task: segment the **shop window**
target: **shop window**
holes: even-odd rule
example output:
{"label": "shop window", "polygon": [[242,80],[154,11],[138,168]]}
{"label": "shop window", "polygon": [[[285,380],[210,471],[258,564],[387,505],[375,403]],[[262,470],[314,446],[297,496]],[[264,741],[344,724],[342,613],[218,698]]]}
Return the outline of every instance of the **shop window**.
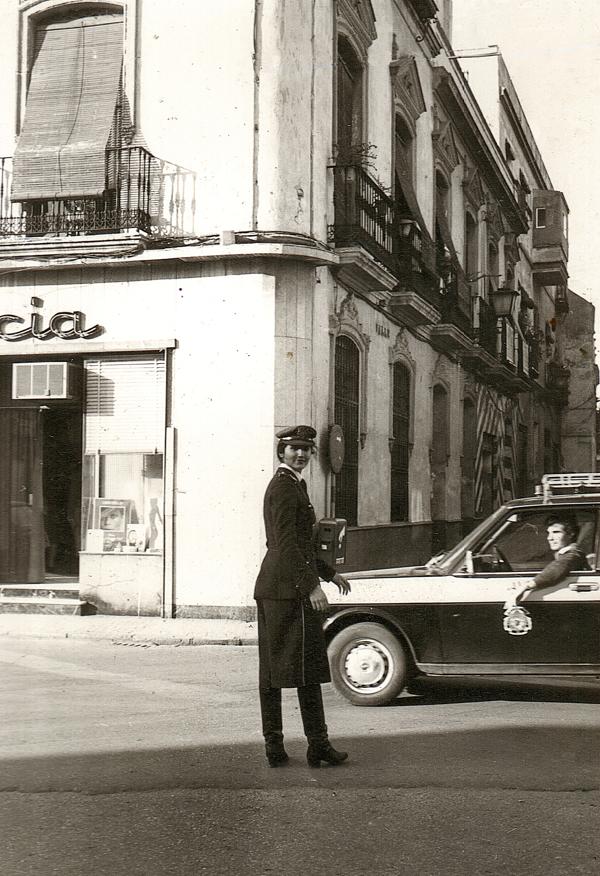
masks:
{"label": "shop window", "polygon": [[165,365],[163,356],[149,355],[84,361],[86,392],[84,415],[84,442],[82,542],[86,551],[135,552],[160,552],[163,548],[163,451],[165,428]]}
{"label": "shop window", "polygon": [[394,363],[393,369],[392,408],[392,417],[393,439],[391,458],[391,506],[390,517],[391,521],[407,521],[409,517],[409,439],[410,417],[410,370],[400,363]]}
{"label": "shop window", "polygon": [[336,423],[342,427],[345,439],[345,454],[342,470],[336,477],[335,502],[337,516],[346,519],[350,525],[357,525],[358,488],[359,430],[360,386],[360,353],[356,344],[348,336],[340,335],[335,342],[335,395],[334,418]]}

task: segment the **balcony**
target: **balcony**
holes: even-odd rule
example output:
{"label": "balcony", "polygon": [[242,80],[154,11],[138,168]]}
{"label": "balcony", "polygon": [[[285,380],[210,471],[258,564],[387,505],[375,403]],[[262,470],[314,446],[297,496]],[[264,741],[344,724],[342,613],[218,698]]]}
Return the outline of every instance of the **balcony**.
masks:
{"label": "balcony", "polygon": [[[99,196],[36,200],[17,202],[11,200],[12,178],[12,157],[0,158],[0,251],[6,254],[18,251],[21,243],[26,243],[28,256],[56,251],[61,239],[71,238],[67,248],[63,243],[62,249],[73,255],[80,248],[84,253],[91,235],[96,246],[102,241],[109,248],[109,236],[115,246],[122,246],[122,237],[173,239],[193,232],[196,207],[195,174],[159,159],[142,147],[107,148],[105,155],[105,191]],[[120,235],[121,242],[115,242],[114,235]]]}
{"label": "balcony", "polygon": [[456,266],[452,266],[444,281],[441,296],[441,322],[431,329],[431,341],[433,346],[443,352],[454,353],[472,348],[473,329],[470,314],[471,307],[470,298],[470,290],[463,273]]}
{"label": "balcony", "polygon": [[395,275],[397,268],[394,246],[394,205],[392,200],[360,165],[337,165],[333,168],[334,176],[334,224],[329,228],[328,241],[334,245],[340,258],[339,276],[342,281],[351,288],[363,292],[379,290],[389,292],[397,284]]}
{"label": "balcony", "polygon": [[534,278],[540,285],[566,287],[568,279],[567,263],[568,259],[568,208],[562,192],[547,190],[534,190],[533,197],[532,265]]}
{"label": "balcony", "polygon": [[390,301],[390,308],[394,314],[408,324],[413,326],[439,322],[442,300],[439,290],[439,278],[431,266],[434,261],[433,243],[429,237],[424,234],[415,220],[401,218],[396,221],[396,232],[394,240],[396,257],[396,271],[399,281]]}

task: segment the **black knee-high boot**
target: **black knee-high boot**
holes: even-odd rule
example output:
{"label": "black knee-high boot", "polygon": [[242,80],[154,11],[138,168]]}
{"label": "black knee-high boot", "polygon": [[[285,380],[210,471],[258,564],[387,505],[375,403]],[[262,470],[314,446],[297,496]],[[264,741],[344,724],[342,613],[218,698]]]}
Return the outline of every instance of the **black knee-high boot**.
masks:
{"label": "black knee-high boot", "polygon": [[321,761],[337,766],[348,758],[347,752],[336,751],[329,742],[327,727],[325,721],[324,709],[320,684],[304,685],[298,688],[298,696],[304,731],[308,742],[307,761],[310,767],[320,767]]}
{"label": "black knee-high boot", "polygon": [[285,764],[289,759],[283,745],[282,708],[281,688],[261,688],[259,692],[263,735],[265,740],[265,747],[267,759],[270,767],[277,767]]}

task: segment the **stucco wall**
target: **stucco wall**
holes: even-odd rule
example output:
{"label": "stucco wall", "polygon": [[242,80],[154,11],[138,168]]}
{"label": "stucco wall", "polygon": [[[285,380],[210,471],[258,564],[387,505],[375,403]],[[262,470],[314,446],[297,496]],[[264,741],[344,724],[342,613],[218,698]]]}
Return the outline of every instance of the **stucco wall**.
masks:
{"label": "stucco wall", "polygon": [[[46,316],[61,310],[81,310],[86,314],[88,326],[99,322],[106,330],[99,340],[107,352],[129,346],[132,350],[173,338],[178,340],[172,355],[171,424],[176,431],[175,494],[175,568],[177,604],[248,605],[264,544],[261,513],[263,489],[272,472],[275,282],[273,277],[250,273],[225,275],[223,266],[202,268],[165,266],[150,269],[138,268],[75,270],[16,274],[2,280],[0,291],[0,312],[28,315],[30,295],[42,297]],[[51,355],[57,350],[86,354],[86,341],[60,342],[56,339],[44,342],[1,343],[0,355]]]}

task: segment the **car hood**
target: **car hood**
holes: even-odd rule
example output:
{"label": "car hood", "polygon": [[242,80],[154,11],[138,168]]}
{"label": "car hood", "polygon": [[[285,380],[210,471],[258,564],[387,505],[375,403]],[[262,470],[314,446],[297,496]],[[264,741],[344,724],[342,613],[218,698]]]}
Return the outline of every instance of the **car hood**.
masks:
{"label": "car hood", "polygon": [[416,566],[409,566],[343,573],[345,577],[351,580],[357,580],[383,578],[426,577],[439,576],[448,572],[436,566],[431,566],[420,565]]}

